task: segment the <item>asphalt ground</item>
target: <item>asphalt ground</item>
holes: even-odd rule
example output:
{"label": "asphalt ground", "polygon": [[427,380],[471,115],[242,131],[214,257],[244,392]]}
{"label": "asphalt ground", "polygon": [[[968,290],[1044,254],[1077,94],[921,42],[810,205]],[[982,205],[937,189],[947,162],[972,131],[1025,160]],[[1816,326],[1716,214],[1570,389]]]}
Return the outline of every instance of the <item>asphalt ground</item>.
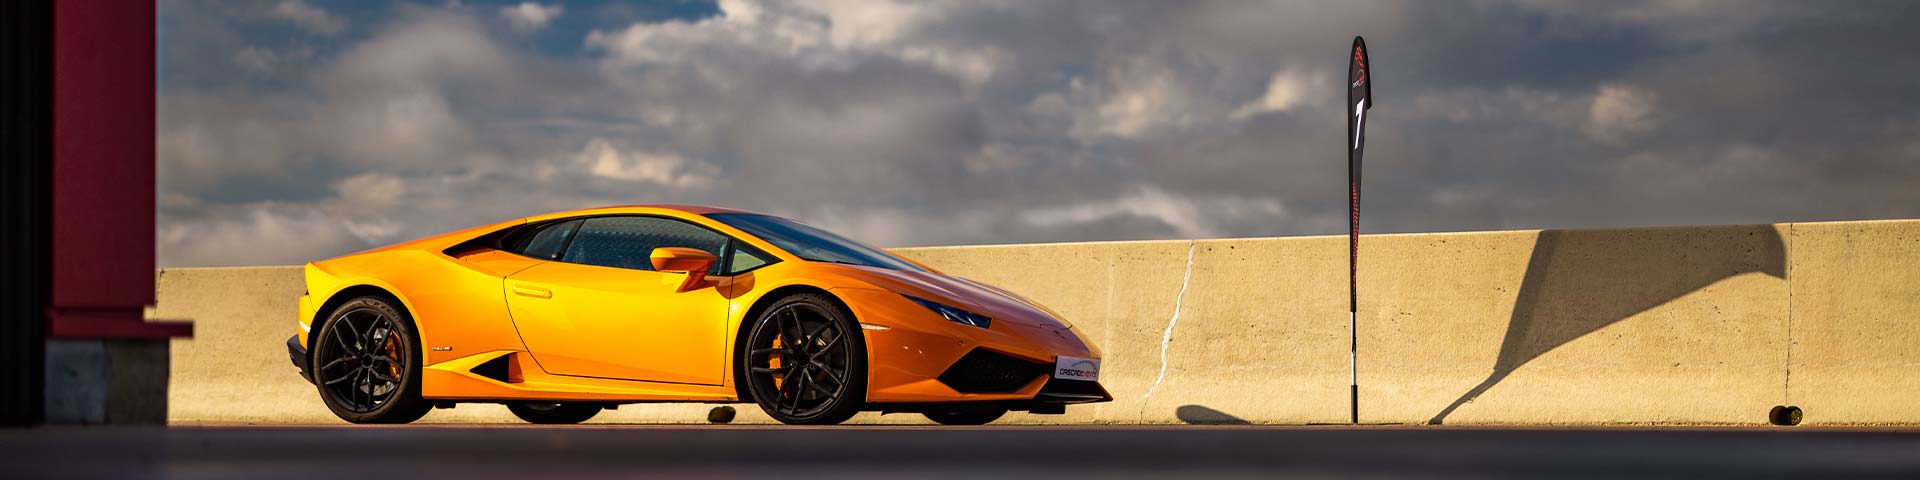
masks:
{"label": "asphalt ground", "polygon": [[0,478],[455,478],[764,477],[797,478],[902,477],[1182,477],[1529,477],[1920,478],[1920,431],[1876,429],[1735,428],[1505,429],[1436,427],[1096,426],[1074,427],[951,427],[615,426],[421,425],[417,426],[270,426],[50,427],[0,430]]}

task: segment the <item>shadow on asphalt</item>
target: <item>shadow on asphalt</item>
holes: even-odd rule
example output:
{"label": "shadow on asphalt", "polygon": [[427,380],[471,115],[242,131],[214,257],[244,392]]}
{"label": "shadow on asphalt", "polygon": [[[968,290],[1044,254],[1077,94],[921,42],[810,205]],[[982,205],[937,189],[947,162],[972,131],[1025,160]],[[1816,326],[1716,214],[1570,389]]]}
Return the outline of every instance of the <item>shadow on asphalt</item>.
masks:
{"label": "shadow on asphalt", "polygon": [[1224,412],[1200,405],[1186,405],[1176,408],[1176,418],[1188,424],[1197,425],[1250,425],[1251,423],[1243,419]]}

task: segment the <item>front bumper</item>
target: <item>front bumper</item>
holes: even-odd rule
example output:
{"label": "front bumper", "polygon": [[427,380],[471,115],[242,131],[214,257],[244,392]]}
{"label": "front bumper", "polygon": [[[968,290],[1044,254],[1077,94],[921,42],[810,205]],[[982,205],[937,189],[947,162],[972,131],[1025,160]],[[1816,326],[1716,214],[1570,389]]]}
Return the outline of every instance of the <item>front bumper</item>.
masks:
{"label": "front bumper", "polygon": [[1001,393],[1028,390],[1038,381],[1042,385],[1030,400],[1013,402],[1018,405],[1029,405],[1030,409],[1014,406],[1013,410],[1035,410],[1053,406],[1113,401],[1113,397],[1096,381],[1071,380],[1053,377],[1054,369],[1051,365],[1036,363],[1009,356],[983,348],[976,348],[951,365],[937,380],[961,394],[984,393]]}
{"label": "front bumper", "polygon": [[289,355],[292,362],[298,369],[302,378],[312,383],[313,379],[311,374],[309,361],[310,357],[306,348],[301,345],[298,334],[289,338],[286,343],[289,351]]}
{"label": "front bumper", "polygon": [[867,401],[886,411],[901,411],[952,404],[1001,403],[1015,410],[1055,410],[1066,404],[1111,401],[1112,397],[1096,382],[1053,380],[1054,361],[1060,356],[1099,358],[1099,353],[1075,331],[995,321],[988,329],[930,318],[909,320],[915,317],[932,315],[927,309],[894,292],[839,288],[833,292],[844,300],[861,322],[883,327],[864,331],[870,359]]}

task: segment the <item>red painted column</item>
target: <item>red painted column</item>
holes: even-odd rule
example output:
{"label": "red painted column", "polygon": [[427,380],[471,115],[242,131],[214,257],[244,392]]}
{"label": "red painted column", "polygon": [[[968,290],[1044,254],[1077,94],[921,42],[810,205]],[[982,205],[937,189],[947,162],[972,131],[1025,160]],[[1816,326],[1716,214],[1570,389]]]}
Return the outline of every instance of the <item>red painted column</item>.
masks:
{"label": "red painted column", "polygon": [[54,18],[51,281],[51,302],[47,311],[50,337],[111,338],[143,338],[191,336],[191,324],[143,322],[143,308],[155,302],[155,97],[156,85],[155,4],[149,0],[55,1]]}

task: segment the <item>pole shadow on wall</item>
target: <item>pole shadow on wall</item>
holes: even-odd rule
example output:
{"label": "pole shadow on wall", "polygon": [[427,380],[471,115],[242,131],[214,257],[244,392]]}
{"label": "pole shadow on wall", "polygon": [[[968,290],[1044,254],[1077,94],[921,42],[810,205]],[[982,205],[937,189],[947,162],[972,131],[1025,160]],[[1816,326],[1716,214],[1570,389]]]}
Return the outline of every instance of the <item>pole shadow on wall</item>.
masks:
{"label": "pole shadow on wall", "polygon": [[1539,234],[1500,350],[1490,376],[1433,417],[1429,424],[1441,424],[1453,411],[1477,398],[1526,363],[1562,345],[1624,319],[1673,300],[1718,281],[1742,274],[1757,272],[1785,279],[1785,250],[1778,232],[1770,225],[1725,227],[1616,230],[1545,230]]}

